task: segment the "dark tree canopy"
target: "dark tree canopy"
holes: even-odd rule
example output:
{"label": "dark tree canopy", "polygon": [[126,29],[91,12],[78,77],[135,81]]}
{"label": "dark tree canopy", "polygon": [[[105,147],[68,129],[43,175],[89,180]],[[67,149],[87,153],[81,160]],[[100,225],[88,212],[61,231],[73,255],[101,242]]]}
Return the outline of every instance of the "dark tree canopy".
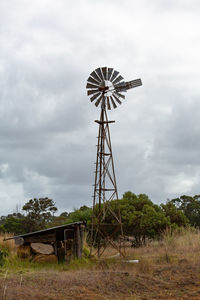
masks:
{"label": "dark tree canopy", "polygon": [[53,200],[46,197],[47,198],[38,198],[40,199],[35,198],[30,200],[23,206],[22,210],[26,212],[27,214],[26,224],[30,231],[41,229],[46,227],[46,226],[52,219],[54,214],[57,210],[57,208],[54,203]]}
{"label": "dark tree canopy", "polygon": [[178,209],[172,201],[169,201],[165,204],[161,204],[161,207],[164,212],[166,213],[164,214],[170,218],[170,220],[171,226],[175,228],[178,227],[183,227],[190,224],[188,219],[182,210]]}
{"label": "dark tree canopy", "polygon": [[174,199],[173,199],[169,202],[171,202],[177,207],[179,211],[182,211],[189,221],[191,226],[200,227],[200,195],[190,196],[183,195],[178,198]]}
{"label": "dark tree canopy", "polygon": [[0,230],[3,232],[12,233],[16,235],[21,234],[27,232],[25,231],[24,222],[24,218],[17,218],[13,216],[6,218],[4,224],[0,226]]}
{"label": "dark tree canopy", "polygon": [[122,199],[118,200],[114,200],[110,201],[109,205],[112,209],[107,211],[104,222],[107,224],[112,224],[117,222],[113,217],[111,210],[117,215],[120,208],[121,215],[121,219],[123,224],[123,228],[124,234],[134,237],[137,245],[144,243],[148,237],[150,239],[158,237],[170,224],[170,219],[158,205],[153,204],[153,202],[149,199],[147,195],[143,194],[137,195],[129,191],[124,194]]}

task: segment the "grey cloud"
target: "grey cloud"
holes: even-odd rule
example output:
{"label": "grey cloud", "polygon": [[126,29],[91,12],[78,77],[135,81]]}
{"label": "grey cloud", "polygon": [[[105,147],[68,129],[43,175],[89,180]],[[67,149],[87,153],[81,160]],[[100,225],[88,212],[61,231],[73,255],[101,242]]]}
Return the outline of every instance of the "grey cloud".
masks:
{"label": "grey cloud", "polygon": [[199,5],[196,1],[190,1],[190,8],[187,1],[139,1],[125,1],[122,6],[120,1],[101,2],[79,1],[68,4],[63,1],[51,1],[45,2],[35,1],[28,5],[24,0],[8,2],[3,0],[0,5],[0,121],[0,201],[6,199],[2,214],[7,213],[18,203],[22,204],[30,198],[47,196],[55,200],[60,210],[69,210],[84,204],[92,206],[93,179],[94,163],[96,156],[96,145],[97,126],[93,121],[99,117],[99,111],[89,100],[86,94],[85,86],[87,77],[96,67],[106,65],[116,68],[128,80],[141,77],[143,81],[143,86],[128,92],[122,106],[116,110],[109,113],[109,118],[117,121],[111,128],[112,141],[118,187],[120,197],[127,189],[137,193],[147,193],[155,202],[161,202],[182,192],[197,193],[200,178],[199,163],[199,132],[200,122],[198,117],[199,109],[199,73],[198,66],[200,26],[198,16],[196,12]]}

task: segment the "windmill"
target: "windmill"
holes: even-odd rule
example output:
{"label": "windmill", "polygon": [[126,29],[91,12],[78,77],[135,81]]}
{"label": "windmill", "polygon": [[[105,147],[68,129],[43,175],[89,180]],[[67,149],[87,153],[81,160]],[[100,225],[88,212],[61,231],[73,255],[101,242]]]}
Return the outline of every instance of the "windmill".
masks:
{"label": "windmill", "polygon": [[[111,200],[117,200],[118,196],[112,151],[110,132],[109,128],[109,124],[116,122],[108,120],[107,110],[115,109],[125,99],[125,95],[123,93],[132,88],[142,85],[141,79],[132,80],[127,82],[123,81],[123,77],[117,71],[112,68],[103,67],[96,69],[92,72],[87,80],[87,93],[92,103],[93,101],[96,107],[100,106],[100,119],[95,121],[99,126],[98,134],[97,151],[95,176],[93,200],[93,211],[90,236],[93,243],[97,243],[97,248],[98,256],[101,256],[108,244],[112,245],[115,248],[120,251],[119,243],[114,242],[114,238],[119,231],[123,237],[123,231],[120,212],[113,209],[111,205]],[[112,223],[107,222],[106,217],[109,214],[112,218]],[[92,245],[91,247],[91,253],[92,251]]]}

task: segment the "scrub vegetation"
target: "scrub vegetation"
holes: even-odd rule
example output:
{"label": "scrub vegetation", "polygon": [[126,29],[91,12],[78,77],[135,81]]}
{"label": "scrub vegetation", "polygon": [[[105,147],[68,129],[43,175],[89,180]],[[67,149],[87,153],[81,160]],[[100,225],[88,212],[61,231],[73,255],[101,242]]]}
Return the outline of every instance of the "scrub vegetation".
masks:
{"label": "scrub vegetation", "polygon": [[[107,248],[102,259],[84,257],[80,260],[75,260],[68,264],[39,264],[33,263],[27,259],[23,261],[17,257],[16,248],[13,242],[2,242],[4,236],[1,236],[0,247],[8,252],[0,271],[0,290],[2,299],[93,299],[160,299],[200,299],[200,292],[199,288],[200,280],[200,233],[198,229],[188,227],[175,230],[166,230],[161,239],[152,241],[138,248],[133,248],[127,243],[125,246],[126,257],[124,258],[117,256],[113,248]],[[139,260],[138,264],[131,262],[133,260]]]}
{"label": "scrub vegetation", "polygon": [[[125,234],[134,240],[124,242],[124,257],[120,257],[114,248],[107,248],[101,258],[89,257],[88,247],[85,240],[83,259],[73,260],[68,264],[38,263],[34,262],[28,257],[24,259],[19,258],[17,254],[17,248],[13,240],[2,241],[7,237],[24,232],[27,228],[20,225],[26,224],[38,229],[46,228],[72,222],[81,221],[90,222],[91,214],[91,208],[83,206],[70,213],[65,212],[58,216],[53,216],[57,209],[54,202],[49,198],[33,199],[26,203],[24,213],[17,213],[1,218],[0,251],[0,299],[85,299],[103,300],[108,299],[130,299],[200,299],[200,234],[199,227],[200,213],[199,196],[182,196],[176,199],[168,200],[166,204],[156,205],[145,194],[137,195],[127,191],[120,200],[111,202],[113,210],[120,208]],[[112,222],[112,215],[106,215],[107,222]]]}

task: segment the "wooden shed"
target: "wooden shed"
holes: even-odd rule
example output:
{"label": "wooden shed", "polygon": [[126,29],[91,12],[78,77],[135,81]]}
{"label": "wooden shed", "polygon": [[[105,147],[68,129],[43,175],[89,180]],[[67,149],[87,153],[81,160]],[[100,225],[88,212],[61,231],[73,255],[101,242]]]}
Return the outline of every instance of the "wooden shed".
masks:
{"label": "wooden shed", "polygon": [[[84,222],[79,222],[71,223],[42,230],[34,232],[23,234],[9,238],[4,240],[15,239],[15,244],[22,248],[29,247],[34,249],[34,246],[38,245],[45,246],[50,245],[52,249],[52,254],[57,257],[58,261],[64,261],[69,262],[73,258],[82,258],[83,243],[84,231],[85,226]],[[39,254],[44,254],[43,252]]]}

